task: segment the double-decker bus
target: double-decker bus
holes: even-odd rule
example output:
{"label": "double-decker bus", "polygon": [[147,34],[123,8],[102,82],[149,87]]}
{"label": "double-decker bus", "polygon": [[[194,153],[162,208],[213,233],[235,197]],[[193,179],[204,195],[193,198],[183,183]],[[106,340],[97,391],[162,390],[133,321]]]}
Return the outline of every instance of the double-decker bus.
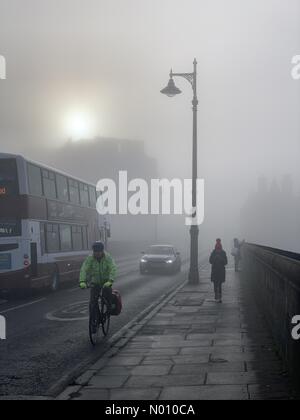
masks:
{"label": "double-decker bus", "polygon": [[97,194],[95,186],[66,174],[43,165],[28,160],[21,156],[0,153],[0,292],[21,289],[51,288],[55,292],[61,283],[73,280],[78,276],[81,264],[89,252],[92,243],[98,240],[106,242],[110,229],[106,220],[98,215],[96,208]]}

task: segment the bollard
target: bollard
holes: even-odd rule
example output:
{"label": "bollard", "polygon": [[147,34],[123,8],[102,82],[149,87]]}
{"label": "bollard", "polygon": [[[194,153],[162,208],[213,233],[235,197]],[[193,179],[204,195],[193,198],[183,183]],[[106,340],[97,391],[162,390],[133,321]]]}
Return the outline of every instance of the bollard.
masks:
{"label": "bollard", "polygon": [[6,321],[5,317],[1,316],[0,317],[0,340],[6,340]]}
{"label": "bollard", "polygon": [[0,55],[0,80],[6,80],[6,60],[4,56]]}

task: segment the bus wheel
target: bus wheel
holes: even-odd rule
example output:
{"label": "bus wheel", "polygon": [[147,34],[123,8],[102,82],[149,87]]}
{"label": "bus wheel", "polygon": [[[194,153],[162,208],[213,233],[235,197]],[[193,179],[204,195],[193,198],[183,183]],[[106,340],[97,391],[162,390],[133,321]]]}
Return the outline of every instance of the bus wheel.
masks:
{"label": "bus wheel", "polygon": [[54,272],[51,279],[50,289],[53,293],[54,292],[58,291],[59,287],[59,276],[58,272]]}

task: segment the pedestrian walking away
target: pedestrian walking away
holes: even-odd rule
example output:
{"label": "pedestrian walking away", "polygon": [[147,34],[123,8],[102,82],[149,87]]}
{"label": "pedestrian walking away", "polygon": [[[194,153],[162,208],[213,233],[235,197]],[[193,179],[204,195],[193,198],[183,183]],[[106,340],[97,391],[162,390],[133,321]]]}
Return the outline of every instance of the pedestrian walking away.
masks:
{"label": "pedestrian walking away", "polygon": [[235,238],[233,248],[231,254],[234,258],[235,264],[235,272],[238,272],[239,270],[240,262],[242,259],[242,247],[245,243],[245,241],[240,242],[239,239]]}
{"label": "pedestrian walking away", "polygon": [[228,261],[227,255],[223,248],[221,239],[217,239],[216,243],[215,248],[210,257],[210,263],[212,266],[212,272],[211,279],[214,284],[215,298],[216,303],[222,303],[222,286],[226,280],[226,268]]}

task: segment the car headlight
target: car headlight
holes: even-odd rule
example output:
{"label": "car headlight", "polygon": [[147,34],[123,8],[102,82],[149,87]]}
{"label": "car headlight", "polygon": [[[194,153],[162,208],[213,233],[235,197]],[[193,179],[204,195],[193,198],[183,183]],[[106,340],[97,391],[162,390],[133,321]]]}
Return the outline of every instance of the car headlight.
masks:
{"label": "car headlight", "polygon": [[147,263],[147,260],[145,259],[141,259],[141,263]]}
{"label": "car headlight", "polygon": [[167,264],[173,264],[174,262],[174,260],[167,260],[167,262],[166,260]]}

